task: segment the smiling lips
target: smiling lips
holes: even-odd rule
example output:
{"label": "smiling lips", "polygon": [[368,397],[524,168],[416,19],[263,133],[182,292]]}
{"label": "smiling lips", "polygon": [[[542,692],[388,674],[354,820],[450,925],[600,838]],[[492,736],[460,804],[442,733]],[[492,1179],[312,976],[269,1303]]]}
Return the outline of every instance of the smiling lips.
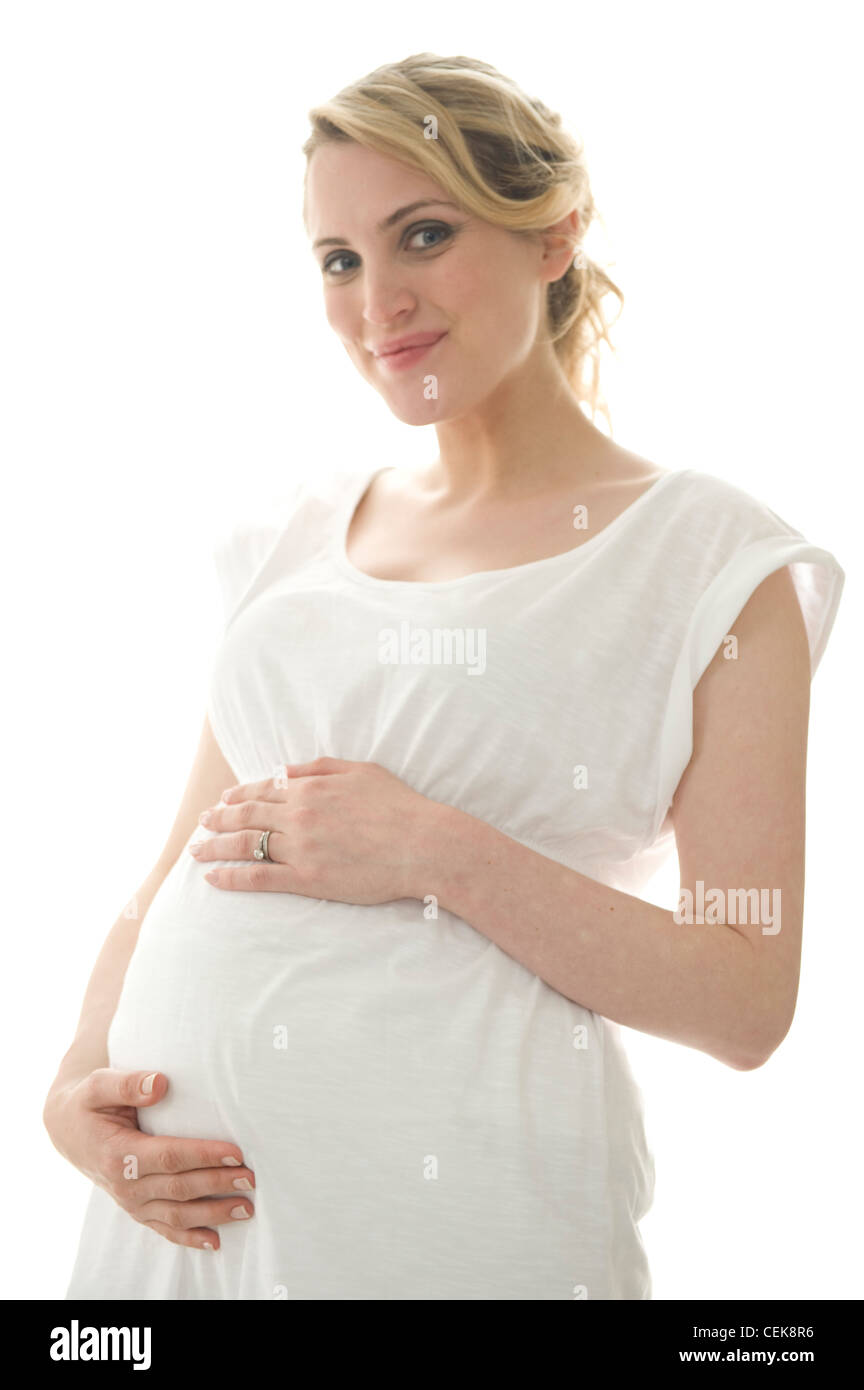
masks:
{"label": "smiling lips", "polygon": [[426,333],[395,340],[391,345],[375,353],[376,361],[389,370],[404,370],[419,360],[447,334],[443,333]]}

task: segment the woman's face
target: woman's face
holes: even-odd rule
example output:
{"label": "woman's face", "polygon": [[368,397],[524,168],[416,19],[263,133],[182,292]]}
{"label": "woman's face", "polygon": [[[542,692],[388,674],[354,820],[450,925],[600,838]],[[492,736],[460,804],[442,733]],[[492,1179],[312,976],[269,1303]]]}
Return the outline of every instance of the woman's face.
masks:
{"label": "woman's face", "polygon": [[[481,403],[527,363],[544,323],[545,285],[566,269],[567,257],[550,272],[539,240],[502,230],[463,212],[432,179],[397,161],[347,141],[320,146],[310,158],[307,179],[307,228],[322,277],[327,318],[361,375],[381,394],[394,414],[405,423],[420,424],[456,418]],[[394,340],[417,335],[443,336],[423,350],[390,356],[377,355]],[[420,201],[428,205],[401,211]]]}

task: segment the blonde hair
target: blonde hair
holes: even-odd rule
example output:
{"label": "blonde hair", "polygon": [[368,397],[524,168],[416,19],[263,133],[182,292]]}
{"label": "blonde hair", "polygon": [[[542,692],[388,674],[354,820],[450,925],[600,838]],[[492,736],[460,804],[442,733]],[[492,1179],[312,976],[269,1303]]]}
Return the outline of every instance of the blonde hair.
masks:
{"label": "blonde hair", "polygon": [[561,278],[547,285],[547,325],[555,351],[576,397],[590,406],[592,419],[600,409],[609,421],[609,412],[599,390],[600,342],[612,347],[602,301],[611,292],[623,308],[623,294],[605,272],[586,256],[580,244],[596,212],[580,142],[562,127],[561,117],[524,93],[515,82],[480,60],[423,53],[377,68],[308,113],[313,130],[302,149],[308,161],[316,149],[329,142],[349,140],[396,159],[431,177],[461,206],[486,222],[516,232],[542,232],[576,209],[580,226],[574,247],[575,261]]}

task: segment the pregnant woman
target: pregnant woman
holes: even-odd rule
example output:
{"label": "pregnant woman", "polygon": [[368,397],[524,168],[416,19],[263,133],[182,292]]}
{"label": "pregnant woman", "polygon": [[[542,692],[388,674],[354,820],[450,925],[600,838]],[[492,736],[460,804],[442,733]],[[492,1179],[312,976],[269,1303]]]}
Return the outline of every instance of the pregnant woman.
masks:
{"label": "pregnant woman", "polygon": [[[348,465],[300,483],[281,510],[232,528],[215,548],[225,614],[201,743],[183,802],[163,854],[108,937],[44,1111],[54,1145],[95,1184],[67,1297],[101,1299],[648,1300],[652,1284],[638,1224],[652,1201],[653,1162],[619,1024],[685,1045],[742,1071],[762,1065],[787,1034],[795,1007],[802,935],[805,765],[810,680],[830,634],[844,578],[837,561],[747,493],[701,470],[663,471],[594,426],[604,296],[616,288],[581,249],[594,210],[579,145],[549,110],[483,62],[424,54],[378,70],[311,114],[304,213],[330,324],[362,376],[404,424],[435,426],[440,453],[425,470]],[[677,849],[683,895],[676,910],[640,896],[656,867]]]}

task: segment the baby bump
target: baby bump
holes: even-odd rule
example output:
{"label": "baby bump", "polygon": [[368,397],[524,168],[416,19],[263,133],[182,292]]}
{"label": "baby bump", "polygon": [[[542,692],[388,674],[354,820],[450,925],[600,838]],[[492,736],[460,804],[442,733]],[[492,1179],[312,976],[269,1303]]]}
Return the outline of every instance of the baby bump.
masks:
{"label": "baby bump", "polygon": [[234,1129],[277,1125],[291,1115],[290,1099],[306,1076],[325,1082],[324,1062],[334,1083],[351,1058],[343,1037],[350,1024],[344,1009],[345,993],[331,939],[313,928],[326,904],[319,900],[289,894],[232,892],[214,887],[202,877],[207,868],[185,855],[165,878],[144,919],[109,1033],[108,1044],[112,1067],[157,1069],[166,1075],[170,1086],[163,1102],[139,1114],[139,1124],[151,1132],[245,1140]]}
{"label": "baby bump", "polygon": [[108,1039],[112,1066],[160,1070],[170,1082],[165,1100],[140,1112],[139,1121],[147,1132],[233,1140],[250,1163],[265,1150],[289,1168],[299,1154],[315,1154],[321,1180],[346,1181],[373,1167],[416,1174],[443,1149],[455,1163],[469,1153],[513,1172],[526,1162],[538,1178],[596,1169],[603,1160],[602,1084],[603,1046],[599,1020],[553,991],[470,927],[446,914],[430,922],[416,900],[361,907],[286,894],[228,892],[206,883],[203,867],[187,856],[168,875],[144,919]]}

